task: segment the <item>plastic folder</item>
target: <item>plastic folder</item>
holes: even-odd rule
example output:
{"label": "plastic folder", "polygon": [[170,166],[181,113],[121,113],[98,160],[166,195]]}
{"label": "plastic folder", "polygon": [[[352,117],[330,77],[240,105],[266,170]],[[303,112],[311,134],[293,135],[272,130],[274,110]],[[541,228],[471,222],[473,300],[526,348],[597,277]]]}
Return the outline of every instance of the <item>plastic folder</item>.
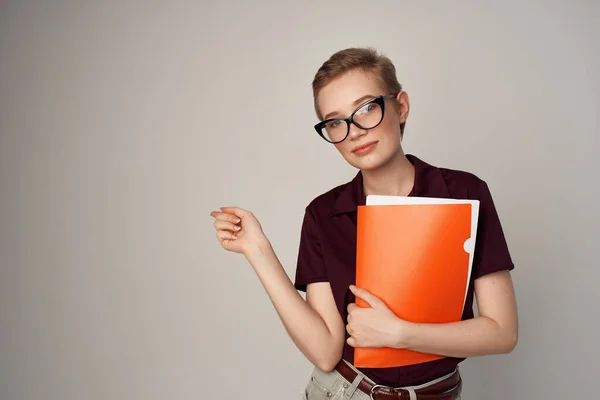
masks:
{"label": "plastic folder", "polygon": [[[447,323],[461,320],[471,273],[475,244],[479,206],[479,201],[393,196],[367,196],[367,205],[358,207],[357,238],[356,285],[367,290],[382,300],[399,317],[408,321],[423,323]],[[444,357],[439,355],[422,353],[406,349],[378,348],[354,348],[354,363],[355,367],[376,368],[404,366],[432,361]],[[362,307],[369,307],[364,301],[357,297],[356,304]]]}

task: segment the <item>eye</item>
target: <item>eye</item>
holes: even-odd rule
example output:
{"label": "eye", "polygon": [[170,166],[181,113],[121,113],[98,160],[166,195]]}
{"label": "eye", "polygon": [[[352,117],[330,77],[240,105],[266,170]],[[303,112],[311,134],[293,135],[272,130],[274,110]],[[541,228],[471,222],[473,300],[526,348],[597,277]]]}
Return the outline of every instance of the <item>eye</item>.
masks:
{"label": "eye", "polygon": [[358,114],[367,114],[373,111],[377,106],[375,103],[370,103],[366,105],[365,105],[358,110],[357,113]]}
{"label": "eye", "polygon": [[327,128],[335,128],[339,126],[341,122],[340,120],[334,120],[327,123]]}

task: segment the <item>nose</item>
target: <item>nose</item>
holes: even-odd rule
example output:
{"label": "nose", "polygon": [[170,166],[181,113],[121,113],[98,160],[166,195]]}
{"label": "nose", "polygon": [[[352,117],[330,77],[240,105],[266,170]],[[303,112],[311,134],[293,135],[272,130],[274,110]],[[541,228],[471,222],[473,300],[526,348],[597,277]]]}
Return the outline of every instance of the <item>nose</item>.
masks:
{"label": "nose", "polygon": [[351,124],[350,122],[350,130],[349,135],[351,139],[355,139],[360,137],[364,135],[368,132],[368,130],[360,128],[352,122]]}

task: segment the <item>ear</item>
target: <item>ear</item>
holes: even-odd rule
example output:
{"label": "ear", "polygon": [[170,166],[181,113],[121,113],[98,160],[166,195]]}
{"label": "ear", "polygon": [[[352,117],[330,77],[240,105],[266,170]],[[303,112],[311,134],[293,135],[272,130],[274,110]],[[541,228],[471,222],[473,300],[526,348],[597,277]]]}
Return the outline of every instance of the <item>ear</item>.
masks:
{"label": "ear", "polygon": [[410,108],[410,103],[408,95],[404,90],[401,90],[397,95],[396,97],[397,103],[399,106],[399,115],[400,123],[403,124],[405,123],[408,117]]}

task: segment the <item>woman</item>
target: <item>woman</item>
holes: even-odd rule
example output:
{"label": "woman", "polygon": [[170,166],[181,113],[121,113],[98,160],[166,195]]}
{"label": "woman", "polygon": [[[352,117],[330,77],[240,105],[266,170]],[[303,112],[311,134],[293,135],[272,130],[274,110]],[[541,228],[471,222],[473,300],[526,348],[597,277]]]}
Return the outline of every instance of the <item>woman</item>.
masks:
{"label": "woman", "polygon": [[[516,304],[510,272],[514,268],[492,198],[485,182],[470,173],[435,167],[403,151],[401,141],[409,111],[409,98],[398,83],[394,66],[388,58],[371,49],[351,48],[336,53],[321,66],[313,81],[314,105],[320,122],[314,127],[325,141],[334,145],[346,161],[359,170],[354,179],[315,198],[305,209],[295,282],[291,283],[253,213],[236,207],[225,207],[211,213],[220,243],[227,250],[244,254],[255,270],[291,338],[300,350],[316,367],[304,393],[306,399],[459,399],[462,387],[458,364],[467,357],[511,352],[517,343],[517,319]],[[441,324],[418,324],[401,320],[378,298],[361,288],[355,287],[356,221],[358,205],[363,205],[369,194],[470,199],[480,200],[480,212],[473,267],[464,313],[460,322]],[[354,347],[384,347],[403,348],[445,356],[438,360],[415,365],[391,368],[356,368],[352,365]],[[364,299],[370,307],[358,308],[354,302],[357,296]],[[474,317],[472,308],[475,293],[480,316]],[[306,291],[306,301],[297,291]]]}

